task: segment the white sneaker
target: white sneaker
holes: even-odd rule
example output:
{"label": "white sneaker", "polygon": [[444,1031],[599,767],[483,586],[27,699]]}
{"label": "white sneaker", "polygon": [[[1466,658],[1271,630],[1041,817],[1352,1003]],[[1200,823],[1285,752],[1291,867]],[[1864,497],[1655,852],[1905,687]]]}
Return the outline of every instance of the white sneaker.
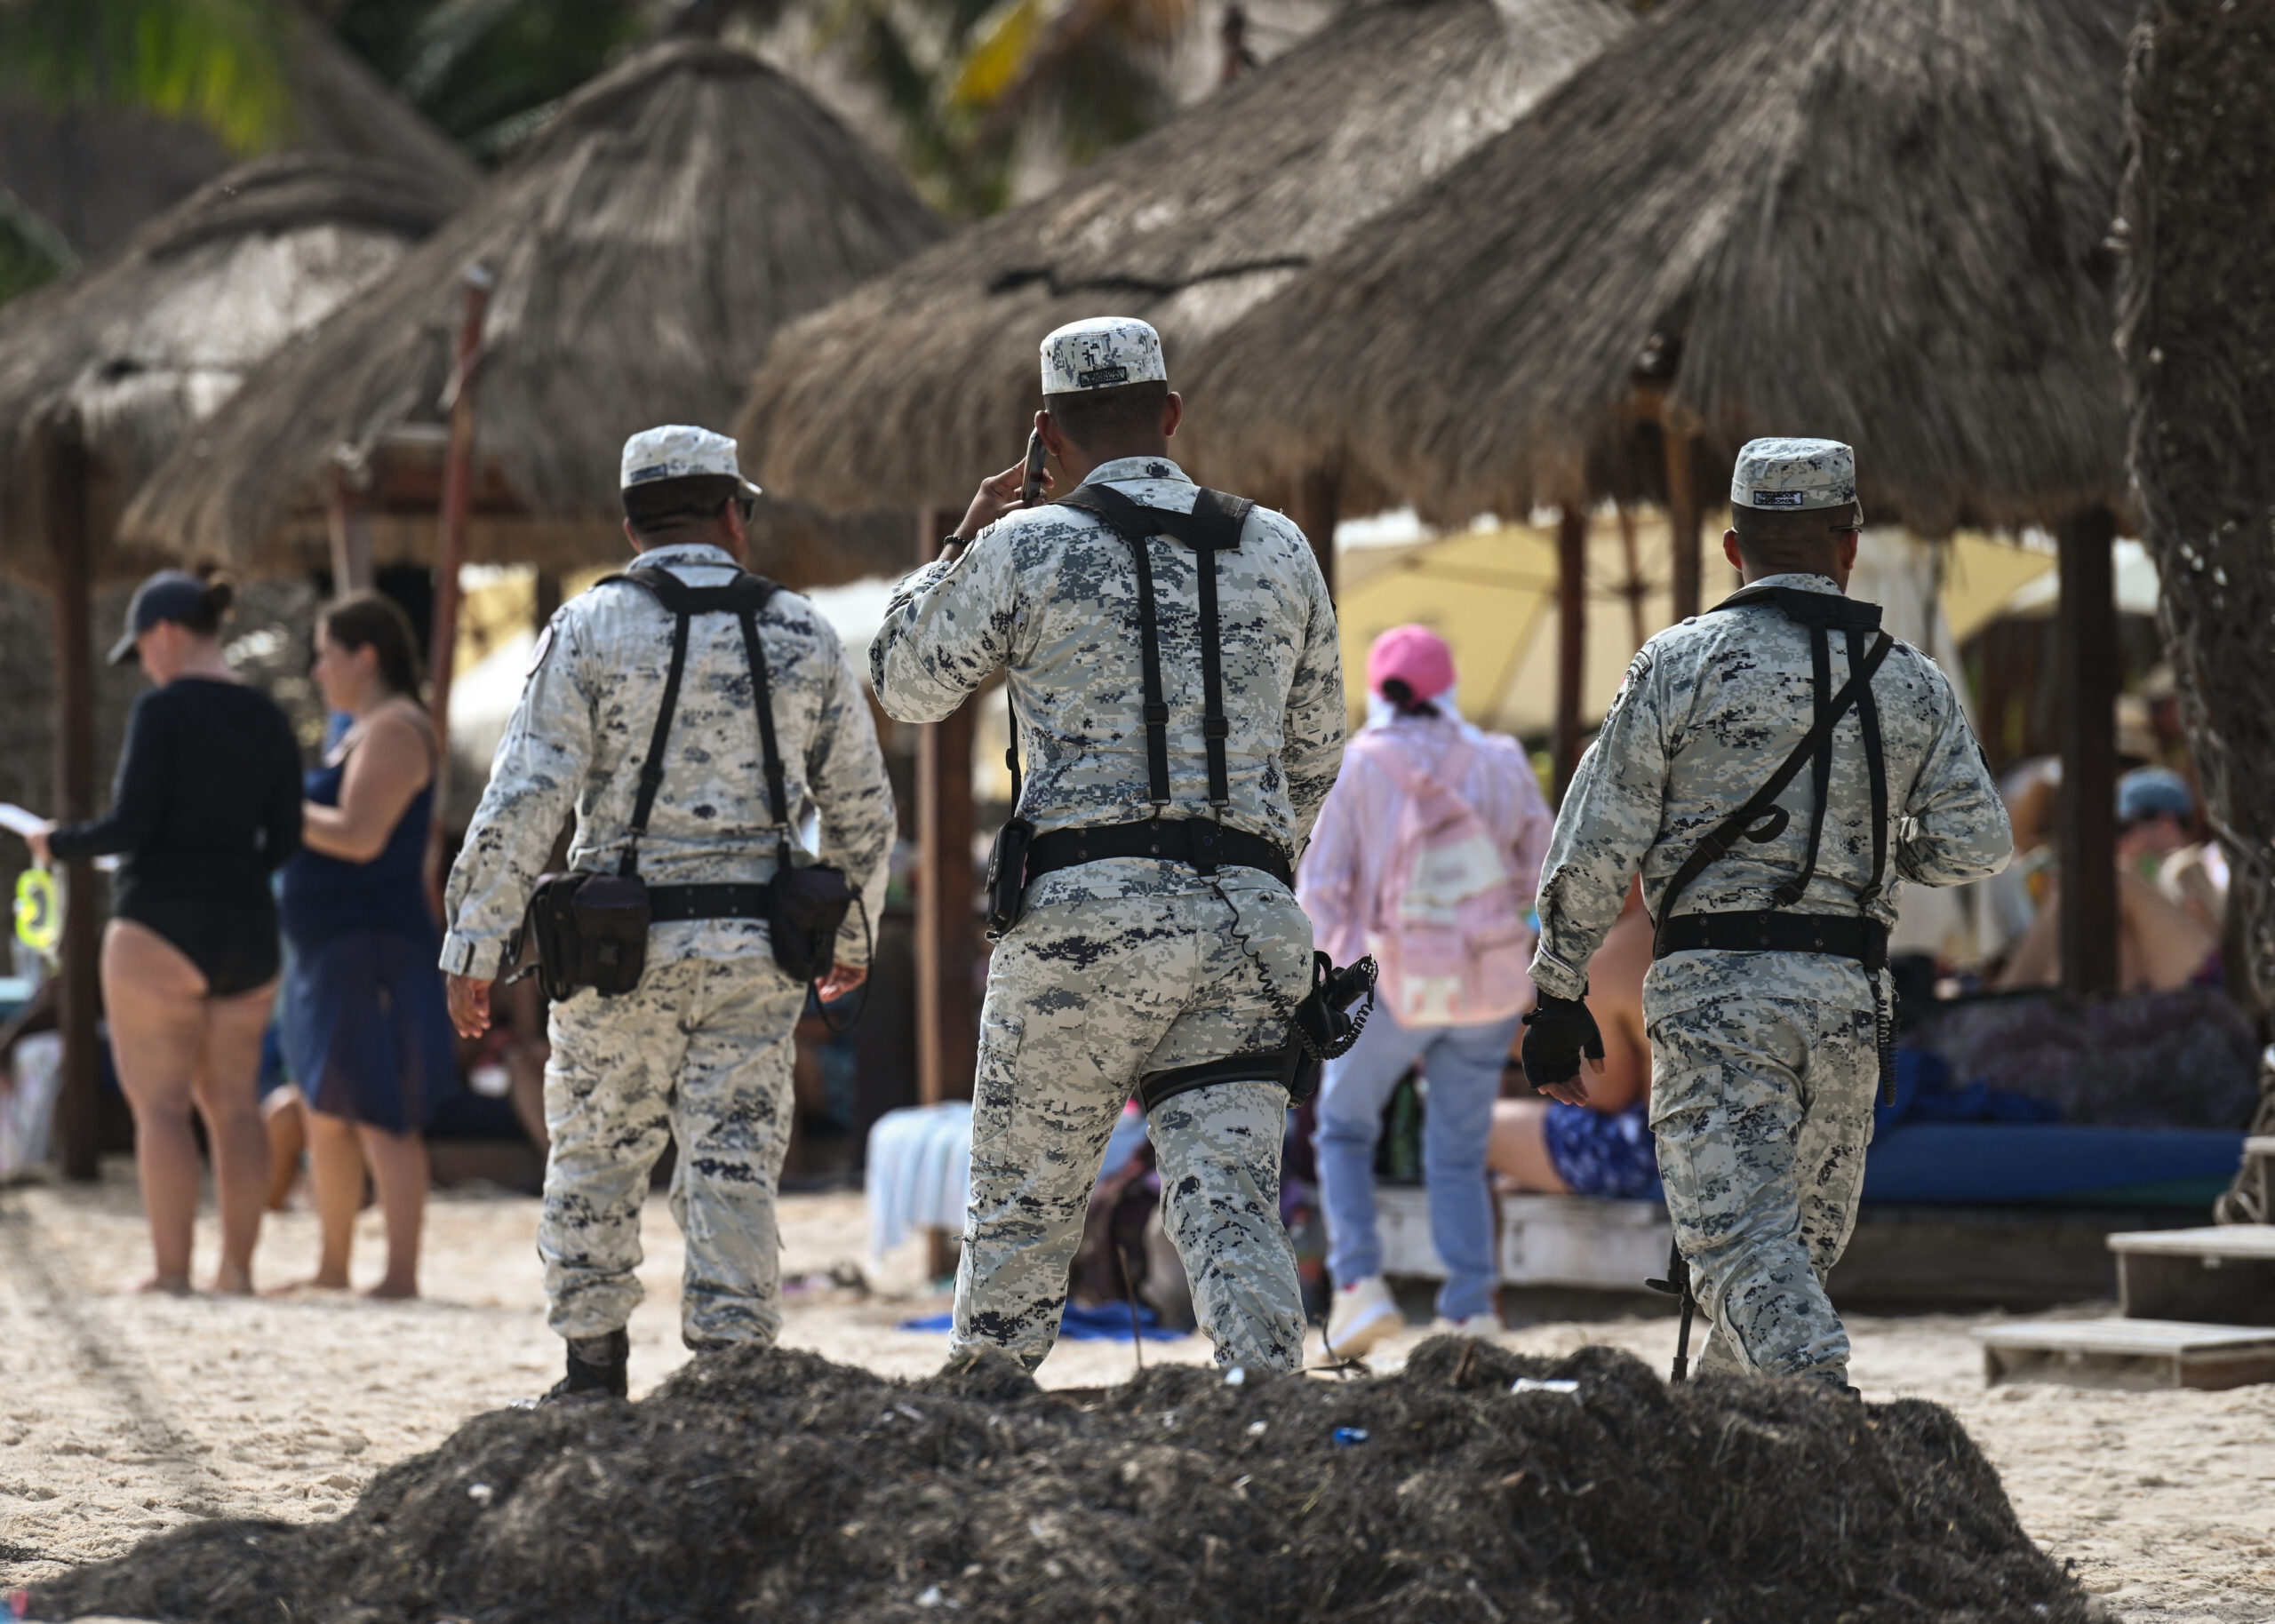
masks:
{"label": "white sneaker", "polygon": [[1440,1319],[1433,1325],[1433,1331],[1438,1333],[1459,1335],[1487,1341],[1496,1341],[1505,1328],[1496,1314],[1489,1312],[1455,1320]]}
{"label": "white sneaker", "polygon": [[1404,1319],[1383,1278],[1379,1276],[1364,1278],[1335,1291],[1325,1341],[1329,1353],[1339,1359],[1361,1358],[1377,1343],[1403,1328]]}

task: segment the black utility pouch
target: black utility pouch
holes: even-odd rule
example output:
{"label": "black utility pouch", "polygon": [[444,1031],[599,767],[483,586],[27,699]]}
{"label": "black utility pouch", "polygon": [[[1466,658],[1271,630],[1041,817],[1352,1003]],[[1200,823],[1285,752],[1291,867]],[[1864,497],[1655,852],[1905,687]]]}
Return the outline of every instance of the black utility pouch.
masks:
{"label": "black utility pouch", "polygon": [[991,849],[986,876],[986,892],[988,907],[984,927],[989,941],[999,940],[1017,924],[1022,913],[1027,856],[1035,832],[1033,823],[1016,816],[999,828]]}
{"label": "black utility pouch", "polygon": [[637,876],[576,872],[545,876],[531,896],[526,929],[535,943],[540,987],[549,999],[563,999],[587,986],[606,996],[616,996],[637,989],[643,972],[651,909],[647,887]]}
{"label": "black utility pouch", "polygon": [[843,872],[827,865],[793,867],[786,849],[781,856],[770,887],[770,937],[773,955],[782,970],[794,980],[806,983],[827,973],[834,962],[836,939],[856,897]]}

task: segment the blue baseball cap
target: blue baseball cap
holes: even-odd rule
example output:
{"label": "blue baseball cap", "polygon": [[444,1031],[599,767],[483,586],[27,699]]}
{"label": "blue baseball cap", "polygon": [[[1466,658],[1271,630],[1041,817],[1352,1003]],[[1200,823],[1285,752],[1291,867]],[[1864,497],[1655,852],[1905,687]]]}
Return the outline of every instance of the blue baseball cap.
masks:
{"label": "blue baseball cap", "polygon": [[2185,822],[2195,814],[2194,798],[2184,779],[2168,768],[2147,766],[2127,772],[2119,779],[2117,816],[2120,824],[2167,814]]}
{"label": "blue baseball cap", "polygon": [[205,585],[195,575],[178,569],[168,569],[149,576],[136,588],[126,611],[123,633],[108,656],[108,664],[116,667],[133,659],[140,637],[161,623],[193,624],[204,614]]}

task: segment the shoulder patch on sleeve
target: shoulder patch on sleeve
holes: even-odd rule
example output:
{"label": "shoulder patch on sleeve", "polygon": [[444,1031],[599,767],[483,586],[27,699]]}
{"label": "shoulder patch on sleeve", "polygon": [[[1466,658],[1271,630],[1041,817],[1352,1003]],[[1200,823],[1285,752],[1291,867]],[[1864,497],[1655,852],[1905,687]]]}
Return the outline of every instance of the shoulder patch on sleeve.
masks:
{"label": "shoulder patch on sleeve", "polygon": [[525,670],[525,679],[534,675],[544,663],[554,643],[556,619],[550,619],[539,633]]}
{"label": "shoulder patch on sleeve", "polygon": [[1607,727],[1616,717],[1633,692],[1648,676],[1654,665],[1655,655],[1652,646],[1647,642],[1633,657],[1605,714],[1604,722]]}

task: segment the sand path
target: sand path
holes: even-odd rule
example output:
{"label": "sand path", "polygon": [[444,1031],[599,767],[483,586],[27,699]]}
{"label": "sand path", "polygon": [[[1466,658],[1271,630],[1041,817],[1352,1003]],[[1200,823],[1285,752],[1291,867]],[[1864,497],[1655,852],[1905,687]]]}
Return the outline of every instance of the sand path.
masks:
{"label": "sand path", "polygon": [[[430,1214],[424,1302],[378,1305],[330,1294],[248,1300],[144,1298],[131,1290],[148,1257],[130,1167],[118,1163],[99,1186],[0,1190],[0,1590],[127,1548],[148,1532],[212,1514],[309,1520],[339,1514],[379,1469],[441,1441],[470,1414],[541,1389],[556,1375],[560,1346],[544,1326],[531,1199],[457,1191],[439,1195]],[[1952,1407],[2000,1469],[2026,1528],[2126,1620],[2170,1624],[2268,1624],[2275,1620],[2275,1386],[2219,1393],[2090,1391],[2035,1385],[1985,1390],[1968,1318],[1856,1320],[1856,1379],[1870,1398],[1921,1396]],[[838,1194],[790,1198],[783,1222],[786,1278],[824,1276],[834,1262],[859,1265],[875,1284],[872,1292],[802,1286],[790,1293],[785,1341],[889,1373],[916,1376],[938,1367],[946,1339],[895,1329],[901,1319],[945,1310],[947,1298],[920,1278],[913,1254],[870,1265],[860,1198]],[[646,1212],[648,1298],[632,1324],[635,1397],[683,1361],[675,1318],[680,1240],[659,1198]],[[1544,1325],[1512,1334],[1512,1344],[1545,1352],[1605,1341],[1662,1364],[1672,1351],[1671,1321]],[[1085,1385],[1120,1379],[1131,1365],[1127,1344],[1066,1343],[1042,1368],[1046,1386]],[[270,1220],[259,1264],[271,1284],[313,1266],[314,1219],[296,1211]],[[1198,1337],[1146,1346],[1147,1359],[1205,1360]],[[357,1278],[377,1277],[376,1214],[366,1214]],[[213,1255],[210,1217],[200,1224],[200,1271]],[[1386,1349],[1393,1362],[1420,1332]]]}

